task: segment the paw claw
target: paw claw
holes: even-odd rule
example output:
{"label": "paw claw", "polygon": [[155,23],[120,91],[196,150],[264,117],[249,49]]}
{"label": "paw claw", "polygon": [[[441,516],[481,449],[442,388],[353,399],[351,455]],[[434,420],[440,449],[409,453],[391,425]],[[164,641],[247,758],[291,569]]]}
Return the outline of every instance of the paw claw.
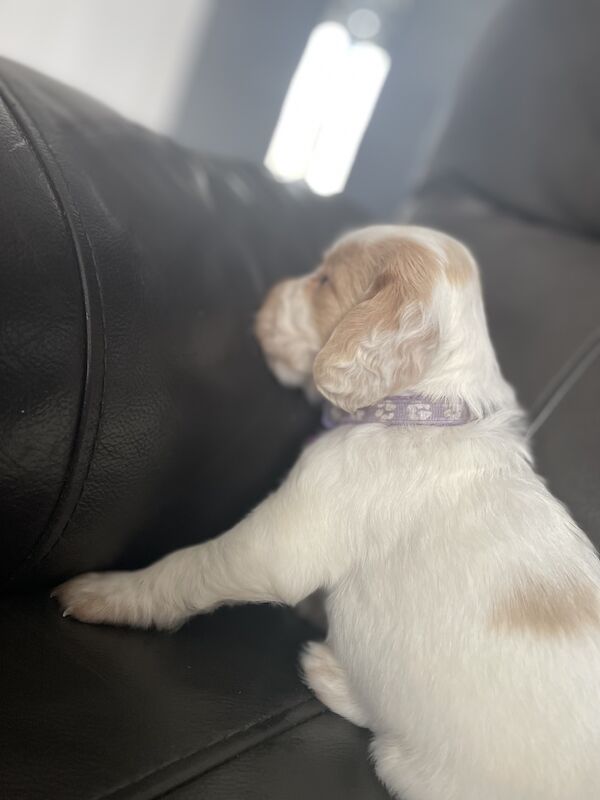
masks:
{"label": "paw claw", "polygon": [[162,628],[172,628],[184,621],[185,617],[167,604],[156,605],[152,594],[151,583],[141,573],[115,572],[106,573],[88,573],[69,580],[54,589],[52,593],[62,611],[62,617],[70,617],[82,622],[97,624],[125,625],[143,628],[153,627]]}

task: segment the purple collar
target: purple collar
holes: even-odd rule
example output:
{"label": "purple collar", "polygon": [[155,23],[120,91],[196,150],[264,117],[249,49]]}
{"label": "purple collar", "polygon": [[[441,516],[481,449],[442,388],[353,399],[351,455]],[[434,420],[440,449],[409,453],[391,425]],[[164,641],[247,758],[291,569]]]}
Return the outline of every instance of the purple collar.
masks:
{"label": "purple collar", "polygon": [[448,427],[466,424],[474,419],[466,403],[462,400],[433,400],[421,395],[400,395],[385,398],[376,404],[359,410],[353,413],[346,412],[326,402],[323,409],[322,422],[324,428],[329,429],[345,424],[379,423],[390,426],[433,426]]}

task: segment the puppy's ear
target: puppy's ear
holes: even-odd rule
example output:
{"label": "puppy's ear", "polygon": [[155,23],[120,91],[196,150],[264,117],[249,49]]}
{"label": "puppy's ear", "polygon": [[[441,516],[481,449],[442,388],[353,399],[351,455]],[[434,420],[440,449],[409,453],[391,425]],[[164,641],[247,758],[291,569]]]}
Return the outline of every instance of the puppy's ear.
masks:
{"label": "puppy's ear", "polygon": [[313,373],[316,386],[321,393],[334,404],[349,412],[371,405],[394,392],[403,391],[415,385],[423,375],[438,344],[438,332],[430,312],[430,298],[432,283],[432,273],[422,255],[412,252],[413,260],[407,263],[405,258],[380,272],[363,300],[344,315],[315,359]]}

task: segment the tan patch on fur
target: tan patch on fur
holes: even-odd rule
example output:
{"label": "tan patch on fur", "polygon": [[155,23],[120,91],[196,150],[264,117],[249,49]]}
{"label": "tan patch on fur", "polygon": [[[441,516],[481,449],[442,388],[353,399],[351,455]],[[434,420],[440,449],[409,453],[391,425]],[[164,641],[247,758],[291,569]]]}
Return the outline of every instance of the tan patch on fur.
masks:
{"label": "tan patch on fur", "polygon": [[[359,303],[375,300],[370,306],[364,306],[365,317],[362,323],[366,326],[375,325],[382,330],[394,330],[403,306],[410,301],[426,302],[430,299],[434,284],[440,271],[433,261],[432,252],[425,246],[407,239],[392,238],[374,242],[346,242],[334,248],[326,254],[324,263],[314,276],[314,292],[313,299],[315,320],[320,332],[327,338],[343,315]],[[318,281],[323,274],[327,277],[329,285],[319,288]]]}
{"label": "tan patch on fur", "polygon": [[[435,285],[446,265],[427,242],[404,236],[390,236],[381,239],[353,238],[336,245],[326,253],[323,262],[312,275],[282,282],[271,290],[256,318],[255,331],[271,367],[279,379],[288,385],[297,385],[302,374],[312,369],[317,388],[347,411],[376,401],[386,394],[413,384],[423,372],[438,341],[438,331],[424,315]],[[301,319],[300,309],[305,309],[305,318]]]}
{"label": "tan patch on fur", "polygon": [[[323,393],[343,408],[351,410],[378,400],[386,394],[412,384],[417,380],[438,340],[438,332],[428,327],[421,334],[399,339],[395,346],[382,344],[380,349],[374,342],[374,337],[385,337],[399,330],[402,318],[413,310],[418,319],[429,300],[442,269],[430,247],[410,239],[391,237],[373,242],[361,241],[342,243],[327,254],[323,266],[316,272],[315,281],[323,274],[328,277],[328,284],[316,289],[313,302],[316,326],[328,339],[315,361],[313,372],[316,384]],[[348,376],[351,372],[353,390],[348,390]],[[363,355],[357,360],[359,350]]]}
{"label": "tan patch on fur", "polygon": [[529,576],[515,585],[509,595],[495,606],[492,613],[492,625],[495,629],[504,630],[530,631],[538,635],[573,634],[586,627],[600,625],[599,591],[592,583],[582,579],[565,581],[563,586],[535,577]]}
{"label": "tan patch on fur", "polygon": [[457,286],[462,286],[471,281],[477,277],[477,269],[474,260],[467,249],[461,244],[454,239],[448,238],[445,244],[445,248],[448,256],[448,263],[446,269],[446,276],[451,284]]}
{"label": "tan patch on fur", "polygon": [[[326,253],[323,263],[316,272],[313,279],[313,295],[312,300],[316,325],[324,341],[328,338],[336,325],[345,314],[364,298],[373,280],[374,274],[366,256],[365,247],[359,243],[349,242],[335,247]],[[328,282],[321,286],[322,277]]]}
{"label": "tan patch on fur", "polygon": [[385,240],[372,244],[369,248],[372,259],[383,279],[391,279],[395,281],[404,301],[417,301],[425,303],[429,301],[436,281],[441,273],[440,265],[436,261],[434,254],[427,246],[407,238]]}

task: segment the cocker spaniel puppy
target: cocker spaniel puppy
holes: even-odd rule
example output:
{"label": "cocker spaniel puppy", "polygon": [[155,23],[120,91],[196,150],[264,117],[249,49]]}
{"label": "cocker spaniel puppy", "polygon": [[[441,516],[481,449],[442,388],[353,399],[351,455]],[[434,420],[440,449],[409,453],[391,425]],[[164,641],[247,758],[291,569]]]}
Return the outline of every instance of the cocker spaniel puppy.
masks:
{"label": "cocker spaniel puppy", "polygon": [[294,605],[319,588],[327,594],[328,640],[307,645],[301,659],[306,682],[332,711],[373,732],[372,753],[377,773],[391,792],[404,800],[597,800],[600,796],[600,564],[593,546],[535,472],[515,395],[501,374],[488,333],[476,263],[466,247],[443,233],[416,227],[384,226],[355,231],[336,242],[311,275],[282,282],[271,291],[257,318],[256,331],[271,370],[283,384],[317,390],[326,400],[327,430],[306,447],[283,485],[229,532],[209,542],[173,554],[137,573],[84,574],[55,590],[65,614],[86,622],[170,628],[224,603],[273,602]]}

